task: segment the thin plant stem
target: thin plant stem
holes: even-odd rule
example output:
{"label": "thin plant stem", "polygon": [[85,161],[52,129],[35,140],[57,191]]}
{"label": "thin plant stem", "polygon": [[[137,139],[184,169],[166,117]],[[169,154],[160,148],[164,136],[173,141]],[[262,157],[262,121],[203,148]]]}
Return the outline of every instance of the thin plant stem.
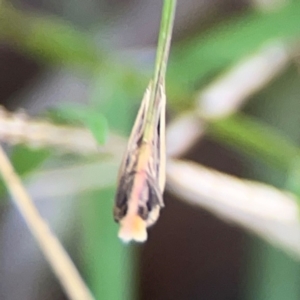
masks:
{"label": "thin plant stem", "polygon": [[94,298],[85,284],[75,266],[67,253],[55,235],[51,231],[47,224],[41,217],[32,200],[25,189],[19,177],[15,172],[9,160],[2,147],[0,145],[0,171],[4,181],[18,209],[24,218],[31,232],[37,241],[41,249],[69,298],[73,300],[93,300]]}
{"label": "thin plant stem", "polygon": [[159,35],[154,73],[153,82],[153,87],[151,90],[150,95],[149,120],[152,120],[157,108],[157,101],[161,101],[158,96],[159,90],[160,85],[164,83],[170,47],[173,26],[174,22],[176,5],[177,0],[165,0],[163,5],[162,16]]}

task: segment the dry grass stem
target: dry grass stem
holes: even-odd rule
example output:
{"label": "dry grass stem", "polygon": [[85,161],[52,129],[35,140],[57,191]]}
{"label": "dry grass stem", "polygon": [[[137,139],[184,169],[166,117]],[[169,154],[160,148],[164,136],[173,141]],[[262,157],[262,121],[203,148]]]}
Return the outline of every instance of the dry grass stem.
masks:
{"label": "dry grass stem", "polygon": [[119,158],[115,158],[107,160],[81,164],[75,164],[72,166],[58,169],[42,170],[37,171],[32,174],[27,182],[26,186],[33,198],[39,200],[39,199],[48,200],[79,195],[88,191],[114,186],[117,172],[121,158],[121,154]]}
{"label": "dry grass stem", "polygon": [[[241,226],[289,252],[300,259],[300,229],[299,210],[296,197],[266,184],[237,178],[202,166],[198,164],[170,158],[167,162],[167,190],[174,194],[187,203],[207,209],[218,217]],[[115,159],[105,162],[101,161],[88,164],[78,164],[70,168],[62,170],[48,170],[37,173],[30,180],[29,188],[35,197],[44,199],[61,198],[68,196],[75,196],[84,191],[91,191],[99,189],[99,185],[104,188],[114,185],[119,159]],[[60,178],[59,182],[66,182],[70,184],[58,184],[52,178]],[[42,186],[43,193],[39,192]],[[102,174],[106,174],[105,179]]]}
{"label": "dry grass stem", "polygon": [[[202,166],[198,164],[181,160],[169,159],[167,163],[167,190],[175,195],[185,202],[206,209],[225,221],[238,225],[283,249],[300,260],[300,231],[299,208],[295,196],[266,184],[237,178]],[[78,164],[71,168],[64,170],[43,171],[35,175],[30,181],[30,189],[36,197],[49,198],[53,197],[62,198],[69,196],[75,196],[84,191],[91,191],[99,189],[99,184],[105,188],[114,184],[119,160],[115,159],[108,162],[101,162],[89,164]],[[57,180],[53,181],[53,176],[64,182],[70,182],[70,186],[59,185],[55,187]],[[108,174],[104,180],[98,180],[104,174]],[[43,194],[39,190],[42,186]],[[82,177],[77,175],[82,173]],[[49,180],[50,187],[48,192]]]}
{"label": "dry grass stem", "polygon": [[17,207],[24,218],[31,232],[35,238],[49,263],[69,298],[73,300],[92,300],[94,299],[89,290],[83,281],[73,263],[68,255],[56,237],[51,231],[46,223],[39,214],[30,197],[23,186],[21,181],[15,172],[11,164],[2,147],[0,147],[0,171],[4,181],[8,188]]}
{"label": "dry grass stem", "polygon": [[300,258],[300,229],[299,208],[297,204],[297,199],[291,194],[279,190],[271,186],[253,181],[239,179],[235,177],[201,166],[197,163],[175,160],[169,160],[167,166],[167,190],[181,199],[194,205],[203,207],[224,220],[235,223],[256,234],[268,241],[286,250],[299,260]]}
{"label": "dry grass stem", "polygon": [[52,147],[61,151],[81,154],[86,155],[88,154],[105,153],[113,155],[120,152],[120,145],[123,146],[125,140],[118,136],[111,134],[108,141],[108,145],[113,145],[113,147],[99,146],[89,130],[78,127],[58,125],[42,120],[35,120],[28,117],[24,112],[14,113],[7,112],[3,107],[0,107],[0,140],[10,144],[25,144],[33,148],[37,148]]}
{"label": "dry grass stem", "polygon": [[179,157],[188,151],[192,147],[194,143],[202,137],[205,133],[206,126],[205,122],[200,119],[193,111],[183,114],[171,121],[167,128],[166,135],[166,152],[168,157]]}

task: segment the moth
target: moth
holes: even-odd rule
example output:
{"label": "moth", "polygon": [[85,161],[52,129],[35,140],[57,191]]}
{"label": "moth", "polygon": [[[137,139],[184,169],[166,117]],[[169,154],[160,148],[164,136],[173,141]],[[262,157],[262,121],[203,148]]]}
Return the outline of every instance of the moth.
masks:
{"label": "moth", "polygon": [[[147,228],[156,222],[160,214],[160,210],[164,205],[162,194],[165,186],[165,166],[166,162],[165,145],[165,120],[166,100],[164,82],[158,83],[155,88],[151,81],[143,97],[128,143],[119,171],[118,178],[118,186],[115,199],[114,214],[114,220],[120,224],[119,234],[119,238],[126,242],[133,240],[141,243],[147,239]],[[150,102],[150,92],[154,92],[154,101],[152,106]],[[152,87],[157,90],[151,91]]]}

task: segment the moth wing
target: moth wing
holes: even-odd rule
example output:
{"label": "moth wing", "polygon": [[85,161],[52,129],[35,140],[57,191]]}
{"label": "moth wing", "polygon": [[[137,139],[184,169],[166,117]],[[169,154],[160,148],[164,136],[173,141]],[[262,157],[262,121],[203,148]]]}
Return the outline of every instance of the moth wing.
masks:
{"label": "moth wing", "polygon": [[121,176],[118,185],[115,197],[114,213],[114,217],[115,221],[119,222],[119,220],[123,218],[126,215],[128,206],[128,201],[130,193],[132,189],[133,184],[134,176],[133,174],[128,174],[125,176]]}
{"label": "moth wing", "polygon": [[150,97],[150,93],[152,85],[152,83],[150,82],[145,92],[136,118],[134,124],[133,128],[129,137],[128,143],[127,144],[127,148],[122,159],[122,160],[118,175],[118,180],[120,180],[121,176],[125,173],[128,163],[131,159],[133,155],[134,151],[138,146],[138,142],[143,132],[143,131],[145,124],[145,118],[149,105]]}

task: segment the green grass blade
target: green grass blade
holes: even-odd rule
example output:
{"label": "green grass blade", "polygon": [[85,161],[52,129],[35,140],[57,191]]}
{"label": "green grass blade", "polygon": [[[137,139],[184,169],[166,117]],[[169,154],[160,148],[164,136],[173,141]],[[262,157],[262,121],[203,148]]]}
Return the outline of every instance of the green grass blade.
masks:
{"label": "green grass blade", "polygon": [[239,150],[268,164],[288,171],[288,169],[294,160],[299,154],[299,148],[295,145],[284,136],[271,127],[248,116],[248,117],[242,114],[237,114],[228,118],[217,121],[210,124],[207,132],[209,136],[221,142]]}
{"label": "green grass blade", "polygon": [[4,41],[12,45],[17,49],[41,61],[54,64],[56,63],[70,65],[83,66],[92,71],[101,65],[104,60],[100,51],[89,36],[85,33],[75,28],[65,21],[53,16],[45,16],[26,13],[13,8],[11,4],[0,2],[0,40]]}
{"label": "green grass blade", "polygon": [[172,32],[174,21],[176,5],[177,0],[165,0],[163,7],[161,24],[160,28],[156,59],[153,81],[153,85],[150,94],[150,105],[149,112],[147,117],[150,123],[155,115],[157,107],[157,101],[161,101],[158,95],[160,86],[164,83],[166,70],[170,47]]}

